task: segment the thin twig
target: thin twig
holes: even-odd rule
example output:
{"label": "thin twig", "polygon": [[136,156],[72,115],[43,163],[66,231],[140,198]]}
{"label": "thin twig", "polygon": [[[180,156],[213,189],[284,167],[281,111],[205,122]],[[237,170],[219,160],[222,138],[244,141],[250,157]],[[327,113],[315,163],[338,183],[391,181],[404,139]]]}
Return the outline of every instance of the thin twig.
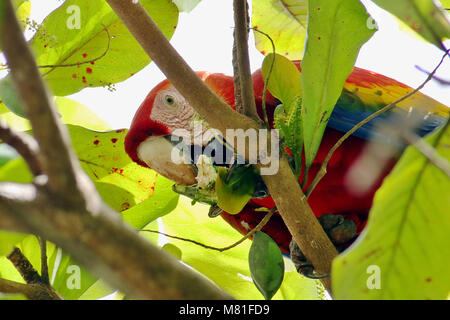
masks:
{"label": "thin twig", "polygon": [[[12,79],[23,104],[24,110],[30,121],[35,139],[39,142],[41,166],[42,171],[48,178],[48,187],[52,193],[71,195],[69,199],[76,203],[83,203],[85,200],[77,187],[89,178],[83,173],[72,149],[66,146],[70,146],[70,138],[67,128],[61,125],[52,99],[37,67],[33,54],[26,41],[14,13],[6,13],[9,9],[10,1],[2,1],[5,3],[2,24],[4,29],[9,31],[2,33],[2,48],[11,71]],[[94,192],[90,190],[86,192]]]}
{"label": "thin twig", "polygon": [[42,280],[40,276],[29,261],[17,247],[6,257],[11,261],[26,283],[30,284],[37,283],[42,283]]}
{"label": "thin twig", "polygon": [[5,279],[0,278],[0,292],[8,294],[22,294],[31,300],[62,300],[62,297],[51,288],[45,286],[41,284],[25,284]]}
{"label": "thin twig", "polygon": [[[132,228],[120,219],[119,215],[103,202],[94,185],[82,170],[71,148],[67,129],[60,123],[39,71],[16,19],[12,3],[8,1],[2,1],[3,16],[0,20],[0,29],[9,31],[0,34],[0,43],[8,61],[13,79],[24,104],[24,108],[31,122],[34,136],[40,146],[40,155],[43,173],[48,176],[48,182],[41,178],[38,184],[0,183],[0,225],[4,221],[3,217],[19,223],[30,232],[46,238],[70,253],[73,258],[87,268],[96,276],[101,277],[111,285],[133,298],[142,299],[231,299],[231,296],[197,273],[181,265],[173,258],[164,254],[155,246],[136,234]],[[135,7],[131,1],[119,0],[127,7]]]}
{"label": "thin twig", "polygon": [[248,7],[247,0],[234,0],[233,3],[235,28],[234,33],[234,45],[235,53],[234,57],[236,57],[234,63],[237,63],[238,75],[234,75],[238,80],[240,89],[238,93],[240,97],[243,113],[256,121],[260,121],[257,111],[254,96],[248,51]]}
{"label": "thin twig", "polygon": [[257,226],[247,233],[246,235],[236,242],[228,246],[220,248],[212,246],[210,246],[194,240],[180,237],[167,234],[156,230],[144,229],[138,229],[137,231],[143,232],[147,232],[159,234],[167,237],[187,242],[189,242],[207,249],[209,249],[221,252],[231,249],[237,246],[253,235],[256,231],[260,231],[268,222],[276,210],[275,206],[274,208],[267,212],[263,219],[259,222]]}
{"label": "thin twig", "polygon": [[46,284],[50,286],[49,275],[47,257],[47,248],[46,250],[47,241],[42,237],[38,237],[40,247],[41,251],[41,281]]}
{"label": "thin twig", "polygon": [[38,156],[39,151],[39,147],[35,139],[31,136],[25,133],[12,131],[11,128],[2,121],[0,121],[0,137],[4,143],[6,143],[14,148],[24,159],[27,163],[29,167],[31,172],[35,176],[39,176],[42,172],[41,167]]}
{"label": "thin twig", "polygon": [[272,51],[274,58],[271,62],[268,73],[264,80],[263,94],[262,97],[262,107],[264,119],[264,121],[268,130],[270,130],[270,124],[268,119],[266,103],[266,99],[268,83],[274,66],[276,50],[275,45],[272,39],[269,34],[263,32],[256,28],[251,28],[252,30],[257,32],[265,36],[269,39],[270,42],[272,47]]}
{"label": "thin twig", "polygon": [[412,145],[416,148],[433,164],[440,169],[450,178],[450,164],[448,160],[440,155],[435,149],[422,139],[418,136],[411,132],[406,131],[401,134],[406,141],[408,143]]}
{"label": "thin twig", "polygon": [[[450,85],[450,80],[447,80],[442,78],[435,75],[434,74],[433,79],[439,82],[440,84],[445,85]],[[415,68],[424,73],[428,75],[430,74],[430,72],[421,67],[417,65],[415,65]]]}
{"label": "thin twig", "polygon": [[324,160],[315,178],[305,193],[307,197],[312,193],[314,189],[327,172],[327,166],[334,152],[341,146],[343,142],[362,126],[378,116],[392,109],[399,103],[407,99],[416,93],[420,90],[431,80],[438,69],[442,64],[450,49],[448,49],[442,57],[439,63],[435,68],[428,76],[425,81],[414,90],[393,102],[387,105],[358,123],[350,130],[343,135],[335,144],[330,150]]}
{"label": "thin twig", "polygon": [[[110,48],[111,38],[110,34],[107,27],[103,25],[104,29],[107,34],[108,37],[108,41],[107,46],[104,52],[99,56],[93,59],[86,61],[79,62],[75,63],[67,64],[44,65],[38,65],[37,68],[51,68],[68,67],[72,67],[81,65],[86,64],[91,64],[104,57],[108,52]],[[48,74],[51,70],[48,72],[44,74]]]}

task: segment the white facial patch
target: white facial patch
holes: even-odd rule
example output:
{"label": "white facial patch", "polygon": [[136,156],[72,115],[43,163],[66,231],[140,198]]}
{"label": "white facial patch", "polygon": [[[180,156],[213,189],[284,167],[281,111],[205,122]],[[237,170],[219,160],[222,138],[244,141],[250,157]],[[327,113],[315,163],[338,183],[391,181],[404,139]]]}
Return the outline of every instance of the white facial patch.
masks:
{"label": "white facial patch", "polygon": [[137,150],[137,154],[140,160],[147,164],[151,168],[169,179],[183,185],[191,185],[196,183],[195,174],[193,169],[188,160],[183,158],[183,156],[179,149],[176,149],[174,145],[165,138],[160,136],[161,137],[149,137],[138,146]]}
{"label": "white facial patch", "polygon": [[214,129],[208,129],[204,122],[203,122],[195,111],[178,91],[172,86],[158,93],[155,98],[150,118],[152,120],[163,124],[170,130],[171,134],[182,137],[186,144],[206,145],[213,138],[216,133]]}
{"label": "white facial patch", "polygon": [[163,124],[171,131],[178,129],[184,129],[189,130],[195,113],[194,109],[188,104],[180,93],[172,86],[160,92],[159,92],[155,98],[152,111],[150,117],[150,119]]}

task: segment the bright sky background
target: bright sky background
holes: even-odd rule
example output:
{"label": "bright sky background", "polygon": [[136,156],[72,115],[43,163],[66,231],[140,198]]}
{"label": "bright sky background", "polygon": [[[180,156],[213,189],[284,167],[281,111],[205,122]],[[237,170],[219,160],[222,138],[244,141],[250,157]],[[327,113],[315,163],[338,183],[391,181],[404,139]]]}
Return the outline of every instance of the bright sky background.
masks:
{"label": "bright sky background", "polygon": [[[439,49],[399,30],[397,21],[386,12],[372,4],[369,0],[362,0],[370,14],[378,22],[379,30],[361,49],[356,65],[391,77],[412,87],[416,87],[425,80],[426,75],[415,68],[416,64],[431,72],[444,54]],[[197,71],[204,70],[211,72],[220,72],[232,75],[231,55],[233,26],[232,0],[203,0],[192,12],[180,14],[178,26],[171,42],[192,68]],[[84,104],[100,116],[114,128],[128,128],[136,110],[149,91],[158,83],[165,78],[153,62],[151,64],[126,81],[115,85],[116,91],[111,92],[104,88],[88,88],[68,97]],[[442,86],[437,81],[432,81],[421,91],[450,107],[450,86]],[[50,12],[63,2],[55,0],[32,1],[32,7],[31,18],[39,22]],[[261,65],[264,56],[255,49],[252,35],[250,35],[250,55],[252,71],[257,70]],[[446,59],[436,75],[450,81],[450,60]],[[450,46],[449,40],[446,46]]]}

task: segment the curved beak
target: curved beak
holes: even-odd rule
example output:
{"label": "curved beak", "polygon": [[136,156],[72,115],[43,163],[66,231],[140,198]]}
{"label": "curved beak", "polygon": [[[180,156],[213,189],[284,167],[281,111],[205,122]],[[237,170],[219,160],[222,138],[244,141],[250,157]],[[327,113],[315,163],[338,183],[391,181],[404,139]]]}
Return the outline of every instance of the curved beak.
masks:
{"label": "curved beak", "polygon": [[177,147],[177,141],[182,140],[177,137],[169,134],[170,135],[158,136],[151,136],[140,143],[137,149],[137,155],[146,165],[167,178],[180,184],[187,185],[192,185],[197,182],[195,178],[196,174],[195,168],[191,163],[190,158]]}

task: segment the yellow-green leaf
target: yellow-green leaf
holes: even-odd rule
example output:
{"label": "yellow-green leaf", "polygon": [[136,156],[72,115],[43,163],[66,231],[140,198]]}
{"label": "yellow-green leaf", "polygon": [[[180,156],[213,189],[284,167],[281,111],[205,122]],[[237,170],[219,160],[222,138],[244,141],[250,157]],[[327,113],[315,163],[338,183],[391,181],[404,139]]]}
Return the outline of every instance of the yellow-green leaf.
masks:
{"label": "yellow-green leaf", "polygon": [[[302,58],[304,49],[307,25],[307,16],[308,0],[252,0],[252,26],[257,29],[269,35],[273,41],[275,46],[276,52],[285,56],[292,60],[297,60]],[[254,33],[256,48],[265,55],[273,51],[271,42],[266,36],[255,31]]]}
{"label": "yellow-green leaf", "polygon": [[[285,107],[289,107],[291,102],[297,96],[302,96],[301,76],[300,72],[294,64],[294,63],[282,55],[269,53],[265,58],[262,65],[262,72],[264,80],[269,76],[267,87],[271,94],[280,100]],[[288,114],[289,110],[287,110]]]}
{"label": "yellow-green leaf", "polygon": [[376,4],[396,16],[418,34],[431,43],[442,49],[443,49],[441,42],[445,39],[450,38],[450,16],[437,1],[427,0],[398,0],[394,1],[390,0],[373,0]]}
{"label": "yellow-green leaf", "polygon": [[[217,205],[225,211],[231,214],[235,214],[239,213],[251,198],[254,192],[256,183],[256,178],[247,172],[243,173],[247,176],[236,177],[235,179],[229,179],[227,169],[223,167],[219,167],[215,187],[217,198]],[[250,166],[249,170],[254,170]]]}
{"label": "yellow-green leaf", "polygon": [[[406,151],[392,172],[385,180],[375,197],[366,228],[352,247],[334,260],[332,271],[333,293],[339,299],[447,299],[450,291],[449,254],[450,242],[449,232],[450,228],[450,180],[447,175],[433,164],[412,145]],[[447,123],[446,128],[429,136],[425,141],[435,148],[442,157],[450,161],[450,127]]]}
{"label": "yellow-green leaf", "polygon": [[[104,0],[67,0],[46,18],[31,41],[31,45],[35,53],[38,66],[54,66],[40,69],[54,94],[63,96],[77,92],[86,87],[104,86],[125,80],[143,68],[149,63],[150,59],[118,17]],[[172,35],[178,22],[178,10],[171,0],[141,0],[140,2],[169,39]],[[58,65],[74,65],[64,67]]]}
{"label": "yellow-green leaf", "polygon": [[367,27],[368,15],[363,5],[358,0],[338,0],[334,1],[320,0],[309,0],[308,36],[304,58],[301,65],[302,69],[301,75],[303,88],[303,96],[302,117],[306,167],[310,166],[319,148],[324,131],[336,103],[341,94],[344,84],[354,65],[361,45],[369,39],[376,30]]}
{"label": "yellow-green leaf", "polygon": [[[232,249],[221,252],[204,248],[189,242],[168,238],[168,242],[176,245],[182,252],[182,261],[207,277],[220,287],[237,299],[259,299],[263,298],[252,281],[248,264],[248,254],[251,242],[247,240]],[[209,206],[201,204],[192,205],[189,198],[182,196],[175,210],[162,218],[163,229],[165,233],[191,239],[215,247],[225,247],[241,239],[242,235],[236,231],[221,218],[208,218],[208,212]],[[286,272],[286,278],[280,289],[272,299],[321,299],[321,295],[317,285],[317,280],[308,279],[295,272]],[[157,229],[157,221],[148,226],[152,229]]]}

